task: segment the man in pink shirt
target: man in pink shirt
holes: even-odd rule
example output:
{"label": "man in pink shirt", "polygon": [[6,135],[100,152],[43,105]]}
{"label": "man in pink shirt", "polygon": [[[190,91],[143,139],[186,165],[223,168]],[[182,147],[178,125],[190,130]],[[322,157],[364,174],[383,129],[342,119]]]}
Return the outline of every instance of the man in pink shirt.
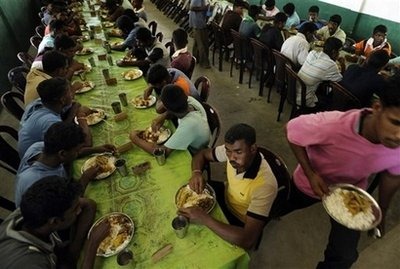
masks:
{"label": "man in pink shirt", "polygon": [[[381,173],[379,202],[384,216],[393,195],[400,186],[400,88],[400,77],[393,77],[387,83],[379,95],[380,99],[372,104],[372,109],[352,110],[345,112],[333,111],[302,116],[292,120],[286,126],[287,137],[289,144],[299,163],[293,175],[294,182],[289,201],[289,211],[306,207],[318,202],[324,195],[329,193],[329,185],[339,183],[350,183],[366,190],[368,182],[366,178],[375,173]],[[345,227],[331,219],[331,230],[327,247],[325,251],[325,260],[319,263],[317,268],[349,268],[358,259],[357,245],[361,233]]]}

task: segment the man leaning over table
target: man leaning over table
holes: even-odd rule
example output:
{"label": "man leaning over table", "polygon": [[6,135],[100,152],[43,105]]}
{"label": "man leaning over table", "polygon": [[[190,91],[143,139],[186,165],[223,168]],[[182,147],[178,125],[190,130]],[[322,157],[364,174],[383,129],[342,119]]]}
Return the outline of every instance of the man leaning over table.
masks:
{"label": "man leaning over table", "polygon": [[[168,118],[174,117],[178,118],[178,125],[175,131],[162,147],[165,149],[166,157],[174,150],[188,150],[193,154],[204,148],[208,145],[211,136],[206,113],[202,105],[191,96],[187,96],[181,88],[177,85],[169,84],[162,89],[161,96],[161,101],[166,110],[166,111],[154,120],[152,126],[152,130],[156,131],[163,125],[164,121]],[[145,151],[152,154],[155,149],[161,147],[153,143],[148,142],[139,137],[139,131],[131,131],[130,138],[132,142]]]}
{"label": "man leaning over table", "polygon": [[[329,193],[328,187],[333,184],[342,183],[348,183],[353,184],[363,189],[367,188],[369,176],[376,173],[382,173],[379,188],[379,202],[383,215],[383,220],[393,194],[400,188],[400,77],[393,77],[385,86],[379,94],[379,100],[375,101],[371,108],[352,110],[344,112],[334,111],[301,116],[290,121],[286,127],[287,138],[290,146],[299,163],[293,175],[294,182],[290,194],[288,212],[309,206],[320,201],[323,196]],[[357,247],[361,232],[349,229],[330,218],[331,228],[328,244],[325,251],[325,260],[319,263],[317,268],[349,268],[358,258]],[[384,229],[384,220],[380,227]]]}
{"label": "man leaning over table", "polygon": [[317,31],[317,38],[323,41],[327,40],[330,37],[334,37],[338,39],[344,44],[346,39],[346,34],[340,27],[342,20],[341,16],[337,14],[332,16],[331,16],[328,22],[328,24]]}
{"label": "man leaning over table", "polygon": [[[96,207],[94,201],[90,212],[85,212],[81,202],[82,188],[78,183],[68,181],[64,178],[56,176],[49,176],[41,179],[32,185],[23,196],[20,207],[8,216],[0,226],[0,268],[5,269],[23,268],[40,269],[71,268],[76,268],[77,262],[83,247],[83,242],[86,242],[80,268],[87,269],[93,268],[98,246],[109,233],[110,227],[109,222],[104,222],[94,228],[87,239],[87,233],[95,217]],[[87,228],[80,233],[71,234],[69,241],[63,241],[56,232],[79,226],[83,223]]]}
{"label": "man leaning over table", "polygon": [[204,189],[206,183],[202,175],[202,170],[207,162],[226,162],[227,180],[224,185],[222,182],[208,181],[214,188],[217,194],[217,200],[229,222],[229,224],[218,221],[201,209],[196,207],[179,209],[179,213],[189,218],[191,221],[205,225],[222,238],[231,243],[246,249],[251,249],[256,243],[265,225],[272,205],[277,193],[277,181],[272,171],[264,157],[257,149],[256,140],[256,136],[254,128],[245,124],[238,124],[231,127],[225,135],[225,144],[212,149],[204,149],[194,156],[192,162],[192,176],[189,183],[191,188],[199,193]]}

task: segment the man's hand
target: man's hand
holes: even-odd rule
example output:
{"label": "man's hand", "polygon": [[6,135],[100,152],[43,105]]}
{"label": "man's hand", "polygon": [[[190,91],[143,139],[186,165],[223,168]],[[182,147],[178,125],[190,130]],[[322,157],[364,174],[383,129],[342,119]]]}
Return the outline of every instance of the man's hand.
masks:
{"label": "man's hand", "polygon": [[210,218],[210,216],[202,209],[198,207],[192,207],[188,208],[183,208],[179,209],[178,214],[180,214],[186,217],[191,221],[196,223],[204,225],[205,219]]}
{"label": "man's hand", "polygon": [[117,150],[115,146],[111,144],[103,144],[103,145],[96,147],[95,148],[96,153],[101,153],[106,152],[115,153]]}
{"label": "man's hand", "polygon": [[322,198],[325,195],[329,194],[329,190],[327,186],[323,180],[319,175],[314,173],[313,175],[308,178],[311,186],[315,194]]}
{"label": "man's hand", "polygon": [[75,92],[79,90],[83,87],[84,87],[84,84],[82,82],[76,81],[74,83],[73,82],[71,86],[71,90],[75,95]]}
{"label": "man's hand", "polygon": [[189,185],[192,190],[199,194],[204,190],[205,186],[205,181],[200,172],[194,172],[189,182]]}
{"label": "man's hand", "polygon": [[147,87],[144,91],[143,96],[144,99],[148,99],[151,94],[153,90],[153,86],[151,86]]}
{"label": "man's hand", "polygon": [[107,221],[104,221],[94,227],[93,228],[88,240],[92,242],[94,247],[95,246],[98,247],[103,240],[109,235],[111,226],[110,227],[110,223],[106,220]]}
{"label": "man's hand", "polygon": [[141,140],[141,139],[138,134],[140,133],[140,131],[134,130],[132,132],[131,130],[130,137],[129,135],[131,141],[133,142],[131,143],[137,144],[138,141]]}
{"label": "man's hand", "polygon": [[85,69],[85,65],[76,61],[74,61],[70,64],[69,68],[74,71],[76,71],[80,70]]}
{"label": "man's hand", "polygon": [[163,126],[165,119],[165,117],[160,117],[162,116],[158,117],[157,117],[153,120],[151,125],[152,131],[156,132],[157,131]]}
{"label": "man's hand", "polygon": [[78,110],[77,112],[77,116],[80,117],[85,117],[93,113],[94,113],[94,111],[88,107],[84,106],[81,106]]}
{"label": "man's hand", "polygon": [[100,166],[96,165],[89,168],[82,173],[81,180],[83,184],[84,184],[92,180],[99,174],[100,170]]}

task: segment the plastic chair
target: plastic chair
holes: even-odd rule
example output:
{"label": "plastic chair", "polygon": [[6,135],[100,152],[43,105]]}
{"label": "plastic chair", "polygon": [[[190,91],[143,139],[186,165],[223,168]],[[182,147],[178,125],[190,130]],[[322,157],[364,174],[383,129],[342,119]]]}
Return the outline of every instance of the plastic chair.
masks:
{"label": "plastic chair", "polygon": [[[292,105],[292,111],[291,109],[290,119],[291,119],[303,113],[308,110],[307,106],[306,105],[306,86],[304,82],[302,80],[292,68],[290,65],[286,65],[285,68],[287,76],[287,89],[286,98],[288,103]],[[297,91],[300,91],[301,96],[301,100],[299,105],[297,102]],[[279,119],[279,114],[278,117]]]}
{"label": "plastic chair", "polygon": [[35,35],[31,37],[30,36],[30,41],[31,45],[37,49],[38,49],[39,44],[41,43],[42,39],[40,36],[36,35]]}
{"label": "plastic chair", "polygon": [[203,106],[207,114],[207,118],[209,126],[211,133],[211,138],[208,146],[212,149],[215,145],[219,136],[221,127],[221,123],[220,118],[217,111],[210,105],[206,103],[202,103]]}
{"label": "plastic chair", "polygon": [[234,55],[231,60],[230,76],[232,77],[232,72],[234,63],[238,64],[239,66],[239,83],[242,84],[243,82],[243,78],[246,62],[246,50],[245,46],[247,46],[247,39],[241,36],[240,36],[239,32],[235,31],[236,30],[231,29],[231,32],[233,40],[234,51]]}
{"label": "plastic chair", "polygon": [[17,66],[19,67],[12,68],[8,73],[8,79],[11,84],[15,87],[17,88],[17,90],[23,94],[25,92],[26,82],[26,77],[29,71],[29,70],[27,67],[23,66]]}
{"label": "plastic chair", "polygon": [[166,43],[165,46],[169,51],[170,58],[171,56],[172,58],[173,53],[174,55],[175,49],[174,45],[172,41],[170,41]]}
{"label": "plastic chair", "polygon": [[361,104],[359,100],[350,92],[340,84],[338,82],[330,81],[329,82],[327,87],[330,89],[329,98],[328,110],[334,110],[345,111],[350,109],[361,108]]}
{"label": "plastic chair", "polygon": [[219,71],[222,71],[223,66],[223,62],[224,54],[227,59],[229,59],[229,54],[232,49],[228,48],[228,45],[225,39],[225,36],[223,31],[221,27],[214,21],[212,21],[211,24],[214,40],[214,45],[212,51],[212,60],[213,66],[215,63],[215,53],[218,49],[219,58],[218,56],[218,67]]}
{"label": "plastic chair", "polygon": [[[0,197],[0,207],[9,211],[13,212],[16,208],[15,203],[1,196]],[[0,223],[2,223],[4,221],[1,217],[0,219]]]}
{"label": "plastic chair", "polygon": [[17,53],[17,57],[29,70],[31,66],[34,60],[35,59],[26,52],[19,52]]}
{"label": "plastic chair", "polygon": [[40,25],[36,27],[35,30],[36,34],[40,37],[43,38],[45,31],[45,29],[44,25]]}
{"label": "plastic chair", "polygon": [[16,146],[18,142],[18,131],[13,128],[9,126],[4,125],[0,125],[0,166],[2,167],[11,173],[16,175],[20,162],[20,158]]}
{"label": "plastic chair", "polygon": [[162,32],[158,32],[155,36],[159,41],[160,42],[164,41],[163,40],[163,36],[164,37]]}
{"label": "plastic chair", "polygon": [[24,112],[24,96],[20,93],[18,92],[8,91],[1,96],[1,104],[5,107],[7,111],[17,119],[20,121]]}
{"label": "plastic chair", "polygon": [[188,77],[190,80],[191,78],[197,62],[197,59],[193,56],[192,55],[191,63],[189,68],[185,73]]}
{"label": "plastic chair", "polygon": [[201,77],[197,78],[194,84],[199,93],[201,101],[203,102],[207,102],[209,95],[210,87],[211,83],[209,79],[205,76],[199,76]]}
{"label": "plastic chair", "polygon": [[155,21],[151,21],[148,25],[148,27],[150,30],[153,36],[155,36],[157,31],[157,22]]}
{"label": "plastic chair", "polygon": [[[259,71],[260,75],[259,96],[263,95],[264,86],[265,82],[270,80],[273,74],[273,67],[274,63],[272,53],[269,47],[263,43],[251,37],[250,41],[253,48],[254,56],[253,65],[250,71],[249,78],[249,88],[251,88],[251,83],[254,70]],[[269,93],[268,98],[269,102],[270,95]]]}

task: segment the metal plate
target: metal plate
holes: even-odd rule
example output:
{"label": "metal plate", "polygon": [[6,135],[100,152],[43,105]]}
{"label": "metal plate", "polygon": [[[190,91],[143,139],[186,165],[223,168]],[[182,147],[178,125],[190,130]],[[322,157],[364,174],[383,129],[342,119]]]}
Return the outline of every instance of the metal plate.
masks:
{"label": "metal plate", "polygon": [[[213,188],[208,184],[206,184],[205,188],[203,192],[203,193],[206,192],[212,196],[213,198],[213,203],[209,206],[206,208],[202,208],[208,213],[210,213],[212,211],[216,204],[216,194]],[[183,198],[182,199],[186,200],[179,202],[178,200],[188,186],[188,184],[186,184],[181,187],[178,190],[175,196],[175,204],[178,209],[180,208],[179,203],[183,204],[188,200]],[[190,190],[191,191],[194,193],[195,193],[194,191]]]}

